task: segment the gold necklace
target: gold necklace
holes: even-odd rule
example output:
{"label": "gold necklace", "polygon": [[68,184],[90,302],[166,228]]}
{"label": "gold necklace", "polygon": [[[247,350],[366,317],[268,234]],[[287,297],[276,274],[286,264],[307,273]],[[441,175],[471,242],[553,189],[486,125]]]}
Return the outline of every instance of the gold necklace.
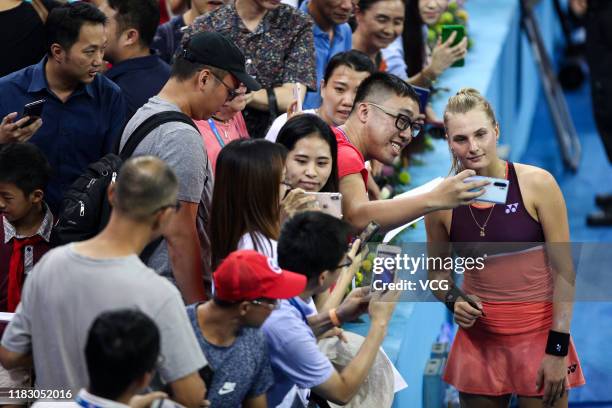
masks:
{"label": "gold necklace", "polygon": [[480,230],[480,235],[481,237],[485,237],[485,230],[488,222],[492,214],[495,204],[491,207],[491,209],[487,218],[482,226],[478,223],[472,211],[471,206],[472,205],[468,205],[469,210],[472,217],[474,221]]}

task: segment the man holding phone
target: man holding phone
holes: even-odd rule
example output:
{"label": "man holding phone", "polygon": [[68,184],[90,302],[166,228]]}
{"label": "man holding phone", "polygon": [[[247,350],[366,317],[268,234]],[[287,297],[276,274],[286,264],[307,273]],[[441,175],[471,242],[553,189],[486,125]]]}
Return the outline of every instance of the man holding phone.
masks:
{"label": "man holding phone", "polygon": [[[338,307],[319,314],[312,308],[311,296],[325,291],[336,282],[343,266],[349,263],[346,254],[346,237],[349,227],[343,221],[321,212],[304,212],[295,216],[284,224],[278,243],[278,261],[280,267],[307,276],[307,285],[300,295],[288,300],[281,301],[279,309],[273,311],[262,327],[268,343],[275,383],[268,392],[268,406],[283,407],[300,406],[298,400],[304,403],[309,388],[320,397],[336,404],[345,405],[353,398],[365,381],[384,338],[400,292],[396,291],[369,293],[368,288],[356,288]],[[342,370],[337,371],[328,358],[319,351],[316,338],[321,334],[344,322],[353,320],[365,311],[369,312],[371,325],[365,340],[352,360]]]}
{"label": "man holding phone", "polygon": [[15,142],[27,142],[32,136],[42,125],[42,120],[38,117],[31,118],[30,116],[25,115],[17,120],[18,114],[17,112],[12,112],[4,117],[0,125],[0,144],[3,144]]}
{"label": "man holding phone", "polygon": [[369,201],[366,189],[368,173],[365,167],[365,160],[374,159],[386,164],[391,164],[405,146],[419,135],[421,124],[417,122],[419,107],[419,98],[411,86],[397,76],[384,73],[375,73],[364,80],[358,88],[353,109],[346,123],[334,130],[338,144],[338,154],[339,188],[343,198],[343,216],[356,228],[363,228],[373,219],[385,229],[394,228],[430,212],[445,208],[453,208],[470,202],[484,193],[484,191],[468,191],[487,185],[488,181],[463,183],[467,177],[475,175],[474,170],[466,170],[453,177],[449,177],[430,192],[410,197],[393,200]]}
{"label": "man holding phone", "polygon": [[[0,115],[3,119],[0,125],[0,143],[21,142],[29,139],[43,151],[54,171],[45,194],[51,209],[55,214],[60,206],[64,189],[71,185],[85,170],[89,164],[95,162],[112,150],[125,120],[126,108],[124,99],[118,86],[103,76],[98,74],[102,68],[103,58],[107,40],[105,32],[106,16],[93,5],[83,2],[76,2],[52,9],[46,22],[47,38],[47,54],[38,64],[30,66],[0,79]],[[28,125],[29,117],[17,118],[22,111],[27,116],[25,106],[42,99],[46,101],[30,107],[32,112],[40,114],[41,118]]]}

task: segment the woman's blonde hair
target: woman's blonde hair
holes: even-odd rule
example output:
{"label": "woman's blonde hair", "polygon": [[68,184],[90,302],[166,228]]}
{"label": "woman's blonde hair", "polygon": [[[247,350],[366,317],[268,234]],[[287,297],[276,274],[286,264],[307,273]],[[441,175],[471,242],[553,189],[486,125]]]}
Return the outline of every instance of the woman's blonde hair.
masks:
{"label": "woman's blonde hair", "polygon": [[[454,96],[450,97],[446,106],[443,117],[445,126],[448,130],[448,125],[449,115],[456,114],[464,114],[475,109],[481,109],[486,115],[490,119],[491,123],[494,127],[498,126],[494,111],[490,103],[481,95],[479,91],[473,88],[461,88]],[[451,172],[456,174],[463,170],[457,157],[451,152],[453,163],[452,162]]]}

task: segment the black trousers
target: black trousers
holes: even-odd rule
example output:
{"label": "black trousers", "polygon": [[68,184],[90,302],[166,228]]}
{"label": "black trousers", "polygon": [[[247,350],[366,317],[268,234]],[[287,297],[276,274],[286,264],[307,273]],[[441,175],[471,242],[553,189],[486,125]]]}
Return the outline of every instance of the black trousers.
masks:
{"label": "black trousers", "polygon": [[591,81],[592,100],[595,122],[606,151],[608,159],[612,164],[612,0],[588,0],[589,9],[587,13],[586,24],[587,37],[586,42],[586,58],[590,69]]}

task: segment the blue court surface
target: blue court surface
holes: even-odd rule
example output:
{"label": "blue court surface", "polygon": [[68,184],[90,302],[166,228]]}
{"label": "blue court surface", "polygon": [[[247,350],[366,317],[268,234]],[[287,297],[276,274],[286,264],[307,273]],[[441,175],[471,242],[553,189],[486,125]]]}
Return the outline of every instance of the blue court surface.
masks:
{"label": "blue court surface", "polygon": [[[585,84],[579,91],[565,94],[583,147],[582,162],[576,174],[563,170],[555,139],[540,136],[553,134],[552,124],[547,106],[542,98],[537,108],[528,147],[521,161],[548,169],[556,178],[564,194],[568,211],[571,238],[573,242],[602,242],[609,243],[612,250],[612,227],[602,228],[586,227],[585,218],[588,213],[596,209],[593,198],[595,193],[612,191],[612,166],[608,161],[596,130],[592,115],[589,87]],[[582,363],[587,385],[572,392],[570,401],[576,406],[605,406],[612,407],[612,352],[610,348],[612,336],[612,303],[604,302],[576,302],[572,327],[572,335]],[[612,272],[612,266],[608,265],[608,272]]]}
{"label": "blue court surface", "polygon": [[[595,209],[594,194],[612,190],[612,166],[607,160],[593,121],[588,83],[575,92],[565,94],[582,146],[582,162],[576,174],[563,168],[551,118],[529,45],[520,31],[520,17],[517,0],[469,0],[467,6],[471,23],[469,31],[476,45],[467,56],[465,70],[451,70],[442,77],[439,86],[446,88],[433,102],[434,110],[441,116],[447,98],[461,87],[469,86],[480,90],[492,104],[498,116],[502,134],[502,143],[510,147],[509,156],[510,160],[538,166],[550,171],[559,183],[566,201],[572,242],[580,243],[609,243],[612,250],[612,228],[591,228],[586,226],[585,216]],[[449,319],[443,304],[430,302],[408,303],[399,303],[392,320],[383,347],[409,384],[408,388],[396,394],[394,407],[425,407],[423,392],[423,374],[432,344],[439,337],[441,326]],[[583,387],[570,392],[570,406],[583,407],[612,407],[612,302],[576,302],[574,309],[572,334],[583,368],[587,384]],[[412,186],[418,186],[436,177],[448,175],[450,162],[448,149],[445,140],[434,140],[434,150],[420,156],[423,165],[411,167]],[[559,29],[551,2],[540,2],[536,11],[546,46],[552,51],[558,45]],[[415,228],[399,235],[395,243],[426,242],[424,225],[420,221]],[[368,322],[352,324],[346,327],[363,335],[367,334]],[[607,270],[599,273],[612,273],[612,266],[606,265]]]}

